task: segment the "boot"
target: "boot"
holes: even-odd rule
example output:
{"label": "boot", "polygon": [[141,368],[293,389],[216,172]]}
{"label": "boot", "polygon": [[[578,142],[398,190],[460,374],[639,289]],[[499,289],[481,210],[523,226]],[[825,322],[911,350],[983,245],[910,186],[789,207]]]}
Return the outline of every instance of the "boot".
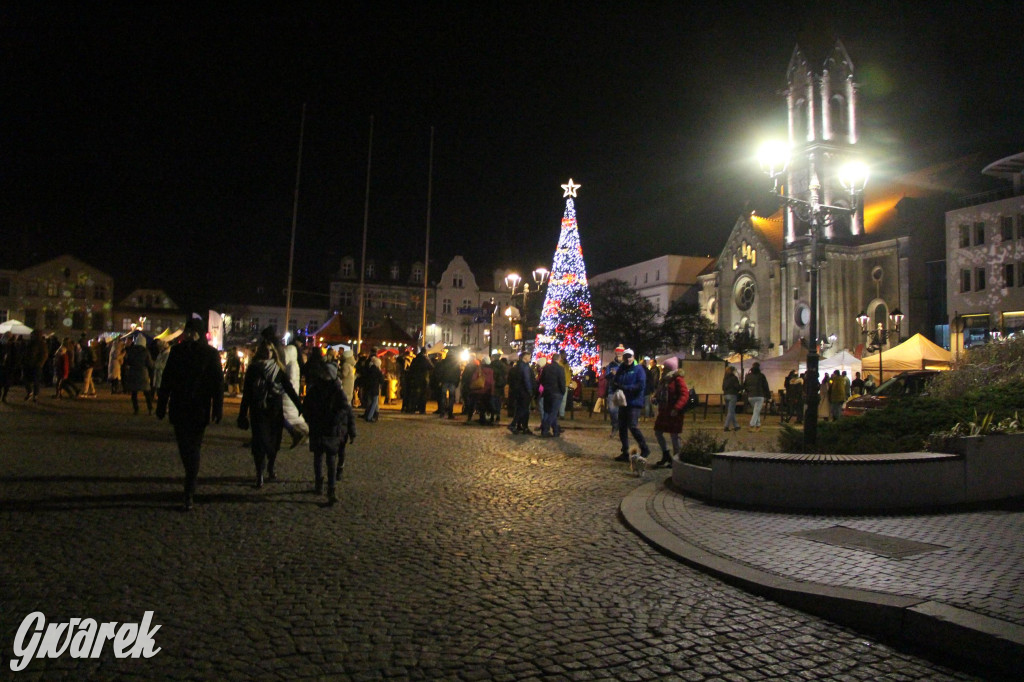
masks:
{"label": "boot", "polygon": [[338,502],[338,498],[336,492],[334,488],[330,488],[328,491],[328,497],[327,501],[329,506],[334,506]]}
{"label": "boot", "polygon": [[663,450],[662,459],[654,466],[657,468],[670,468],[672,463],[671,456],[668,450]]}
{"label": "boot", "polygon": [[315,479],[315,494],[320,495],[323,493],[324,485],[324,481],[323,477],[319,477]]}

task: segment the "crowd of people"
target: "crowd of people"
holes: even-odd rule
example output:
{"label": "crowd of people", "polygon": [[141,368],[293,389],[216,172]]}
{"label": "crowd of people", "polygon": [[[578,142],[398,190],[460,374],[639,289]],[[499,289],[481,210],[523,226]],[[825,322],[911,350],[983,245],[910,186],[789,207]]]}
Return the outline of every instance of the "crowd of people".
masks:
{"label": "crowd of people", "polygon": [[[301,338],[283,345],[273,326],[264,329],[250,357],[234,347],[222,356],[205,342],[203,324],[190,319],[179,342],[172,345],[134,332],[110,340],[45,337],[39,333],[0,339],[0,395],[6,403],[11,387],[24,386],[24,400],[37,401],[44,387],[52,387],[54,399],[95,397],[98,385],[109,385],[110,394],[127,394],[133,414],[140,414],[140,393],[150,414],[171,416],[185,472],[185,508],[192,508],[203,429],[222,417],[224,395],[241,398],[238,427],[251,430],[250,444],[257,488],[276,478],[275,463],[286,432],[294,449],[307,441],[313,454],[315,493],[328,495],[328,504],[335,504],[345,461],[345,445],[355,439],[356,411],[368,424],[379,421],[380,402],[400,401],[403,413],[427,414],[428,402],[436,403],[436,416],[489,426],[500,424],[505,412],[512,435],[532,435],[531,412],[539,412],[539,437],[560,438],[560,420],[588,388],[595,400],[588,408],[609,414],[612,437],[618,436],[621,447],[616,461],[627,462],[638,475],[648,468],[667,467],[679,452],[685,413],[697,400],[676,357],[659,364],[649,356],[638,360],[632,350],[618,345],[612,361],[600,371],[593,365],[575,374],[564,354],[535,360],[528,350],[513,358],[408,348],[400,353],[371,347],[357,357],[350,348],[323,349],[307,346]],[[750,429],[760,431],[763,412],[773,394],[756,361],[741,380],[732,365],[725,368],[721,389],[726,413],[724,431],[737,431],[737,405],[742,401],[751,406]],[[838,370],[823,378],[818,396],[819,418],[840,420],[845,400],[874,388],[873,377],[851,379]],[[784,381],[781,420],[802,422],[807,399],[805,375],[792,370]],[[651,449],[638,424],[643,417],[654,419],[654,434],[662,456],[657,462],[650,462]]]}

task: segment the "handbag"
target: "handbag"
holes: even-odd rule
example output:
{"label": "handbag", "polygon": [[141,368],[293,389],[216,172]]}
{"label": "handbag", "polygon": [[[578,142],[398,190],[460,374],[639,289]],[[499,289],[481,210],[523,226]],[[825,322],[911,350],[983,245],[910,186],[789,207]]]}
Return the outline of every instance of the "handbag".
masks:
{"label": "handbag", "polygon": [[604,411],[605,405],[605,399],[598,396],[595,400],[592,412],[596,414]]}
{"label": "handbag", "polygon": [[620,389],[614,392],[611,396],[609,400],[609,405],[616,407],[621,407],[627,405],[627,400],[625,395],[623,391]]}

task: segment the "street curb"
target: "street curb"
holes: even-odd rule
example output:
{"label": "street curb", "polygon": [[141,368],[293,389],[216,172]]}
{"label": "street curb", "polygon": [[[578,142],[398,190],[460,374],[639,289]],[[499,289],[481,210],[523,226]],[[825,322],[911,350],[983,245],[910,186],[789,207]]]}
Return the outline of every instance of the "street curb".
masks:
{"label": "street curb", "polygon": [[640,486],[625,497],[620,505],[620,515],[627,526],[660,551],[699,570],[746,591],[879,637],[905,641],[936,652],[945,658],[951,654],[1012,678],[1024,679],[1024,627],[948,605],[919,598],[800,581],[771,574],[709,551],[688,542],[659,524],[648,512],[647,503],[665,482],[654,481]]}

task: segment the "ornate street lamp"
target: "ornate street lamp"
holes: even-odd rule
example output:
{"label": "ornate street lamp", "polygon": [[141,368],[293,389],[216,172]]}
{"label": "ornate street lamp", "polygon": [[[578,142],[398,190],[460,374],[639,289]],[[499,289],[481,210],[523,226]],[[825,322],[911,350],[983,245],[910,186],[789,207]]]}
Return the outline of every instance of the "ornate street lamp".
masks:
{"label": "ornate street lamp", "polygon": [[808,397],[804,422],[804,436],[805,446],[812,446],[816,443],[819,378],[819,344],[817,323],[819,266],[818,245],[821,230],[834,223],[836,217],[851,216],[856,212],[860,196],[863,192],[868,175],[866,166],[860,163],[851,163],[840,171],[837,179],[849,193],[850,207],[844,207],[821,204],[819,200],[820,185],[816,177],[812,175],[807,200],[783,194],[779,179],[789,165],[789,148],[777,143],[771,143],[762,147],[759,156],[760,167],[773,181],[772,193],[782,204],[791,209],[800,220],[810,224],[810,314],[808,336],[811,342],[807,358],[807,380],[804,387]]}
{"label": "ornate street lamp", "polygon": [[877,349],[879,356],[879,385],[884,382],[883,361],[883,355],[884,345],[888,340],[890,332],[894,332],[898,341],[899,328],[904,317],[899,308],[895,308],[889,316],[893,326],[891,330],[885,328],[881,322],[877,323],[876,329],[868,329],[870,319],[864,310],[856,318],[862,333],[870,340],[866,350],[872,352]]}

